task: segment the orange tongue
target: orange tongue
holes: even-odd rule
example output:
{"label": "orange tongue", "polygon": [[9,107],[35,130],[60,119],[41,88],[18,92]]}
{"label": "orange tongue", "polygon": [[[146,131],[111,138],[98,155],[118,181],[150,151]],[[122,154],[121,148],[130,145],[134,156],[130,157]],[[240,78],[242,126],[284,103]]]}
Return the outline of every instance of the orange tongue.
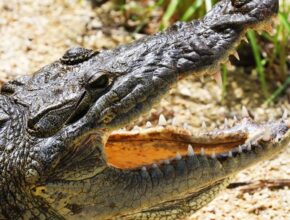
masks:
{"label": "orange tongue", "polygon": [[179,155],[184,156],[188,154],[188,146],[190,145],[194,148],[194,153],[199,154],[203,151],[208,155],[221,153],[229,151],[243,142],[245,140],[236,140],[235,142],[220,144],[203,144],[194,142],[194,140],[190,132],[185,129],[167,126],[166,128],[160,127],[144,130],[137,132],[132,131],[128,132],[117,132],[110,135],[105,146],[105,153],[107,157],[108,164],[119,169],[132,169],[156,163],[160,163],[165,160],[172,159]]}

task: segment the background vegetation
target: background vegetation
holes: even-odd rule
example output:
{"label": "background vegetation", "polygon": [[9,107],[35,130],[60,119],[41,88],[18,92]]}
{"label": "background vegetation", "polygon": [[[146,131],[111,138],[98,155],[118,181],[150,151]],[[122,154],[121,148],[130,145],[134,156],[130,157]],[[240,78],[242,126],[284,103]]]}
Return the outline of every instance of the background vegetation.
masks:
{"label": "background vegetation", "polygon": [[[247,35],[249,43],[243,43],[237,51],[243,62],[235,59],[231,59],[232,64],[236,66],[243,66],[248,74],[253,74],[259,82],[259,86],[263,93],[265,98],[265,103],[271,103],[285,91],[290,86],[290,76],[289,71],[290,61],[290,20],[289,16],[290,12],[290,4],[285,0],[280,1],[280,11],[277,19],[274,23],[273,32],[269,34],[265,32],[257,34],[250,30]],[[214,0],[160,0],[156,1],[144,0],[139,1],[135,0],[113,0],[115,7],[123,13],[126,19],[124,26],[131,31],[134,32],[149,34],[155,33],[156,31],[164,29],[177,20],[186,21],[201,17],[218,1]],[[227,69],[224,65],[221,69],[223,77],[223,90],[225,95],[227,90]]]}

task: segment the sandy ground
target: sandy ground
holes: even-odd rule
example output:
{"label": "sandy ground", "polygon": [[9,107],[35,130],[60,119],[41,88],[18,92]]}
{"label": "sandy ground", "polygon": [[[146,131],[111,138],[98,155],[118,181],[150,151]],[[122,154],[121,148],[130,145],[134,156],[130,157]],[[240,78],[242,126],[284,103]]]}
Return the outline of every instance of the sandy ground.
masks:
{"label": "sandy ground", "polygon": [[[96,49],[113,47],[119,43],[126,42],[139,37],[138,35],[131,36],[121,28],[107,21],[105,25],[101,22],[106,20],[99,15],[100,9],[94,10],[85,2],[69,0],[15,0],[5,1],[1,0],[0,5],[0,80],[5,81],[24,74],[30,74],[46,64],[60,57],[67,48],[78,45]],[[289,100],[286,96],[281,98],[275,105],[266,108],[262,107],[263,100],[256,78],[243,74],[232,73],[229,80],[228,95],[225,100],[221,101],[221,90],[209,79],[204,84],[191,78],[179,83],[168,98],[162,101],[161,107],[155,110],[147,117],[154,121],[160,112],[164,112],[168,119],[176,117],[180,123],[186,121],[197,130],[203,120],[212,128],[220,125],[225,117],[231,118],[235,115],[239,115],[242,105],[247,105],[257,119],[262,121],[275,119],[281,117],[284,108],[290,111]],[[225,190],[213,201],[194,215],[192,219],[204,220],[209,219],[224,219],[228,220],[235,219],[270,219],[283,220],[290,219],[290,190],[286,187],[274,190],[265,187],[246,193],[239,188]],[[261,180],[290,179],[290,149],[288,148],[285,152],[275,159],[261,163],[238,174],[234,181],[239,182]],[[143,123],[145,119],[139,123]]]}

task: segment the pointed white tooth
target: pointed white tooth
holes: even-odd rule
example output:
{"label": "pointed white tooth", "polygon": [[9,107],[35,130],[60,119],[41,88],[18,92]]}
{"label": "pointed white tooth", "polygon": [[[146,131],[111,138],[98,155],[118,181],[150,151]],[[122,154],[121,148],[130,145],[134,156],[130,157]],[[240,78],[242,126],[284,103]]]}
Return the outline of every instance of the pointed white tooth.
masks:
{"label": "pointed white tooth", "polygon": [[233,118],[235,124],[238,120],[236,116],[235,116]]}
{"label": "pointed white tooth", "polygon": [[228,154],[229,157],[232,157],[233,156],[232,151],[229,151]]}
{"label": "pointed white tooth", "polygon": [[222,88],[223,84],[222,77],[220,72],[218,72],[213,75],[213,76],[219,87]]}
{"label": "pointed white tooth", "polygon": [[204,148],[201,148],[201,155],[204,156],[205,154],[205,152]]}
{"label": "pointed white tooth", "polygon": [[182,157],[179,152],[177,152],[176,157],[177,161],[178,160],[182,159]]}
{"label": "pointed white tooth", "polygon": [[288,111],[289,110],[285,109],[283,114],[282,119],[285,120],[288,118]]}
{"label": "pointed white tooth", "polygon": [[245,117],[250,117],[248,109],[244,106],[242,108],[242,116]]}
{"label": "pointed white tooth", "polygon": [[229,125],[228,120],[226,117],[224,120],[224,129],[227,129],[228,127],[228,123]]}
{"label": "pointed white tooth", "polygon": [[177,119],[174,117],[172,120],[172,126],[177,126]]}
{"label": "pointed white tooth", "polygon": [[249,151],[253,150],[252,149],[251,143],[248,143],[247,146],[247,150]]}
{"label": "pointed white tooth", "polygon": [[281,141],[282,137],[283,136],[278,135],[275,139],[275,142],[277,142]]}
{"label": "pointed white tooth", "polygon": [[216,153],[214,151],[211,155],[211,156],[214,160],[216,157]]}
{"label": "pointed white tooth", "polygon": [[184,129],[192,133],[192,129],[191,126],[190,126],[186,123],[184,123],[183,126]]}
{"label": "pointed white tooth", "polygon": [[165,126],[167,123],[166,119],[162,113],[159,117],[158,125],[161,126]]}
{"label": "pointed white tooth", "polygon": [[266,129],[263,135],[262,140],[267,142],[271,140],[272,136],[271,131],[268,129]]}
{"label": "pointed white tooth", "polygon": [[241,145],[239,145],[238,149],[240,154],[241,153],[243,152],[243,149]]}
{"label": "pointed white tooth", "polygon": [[164,163],[168,165],[170,164],[170,160],[165,160]]}
{"label": "pointed white tooth", "polygon": [[147,172],[147,168],[144,166],[140,169],[145,172],[146,170]]}
{"label": "pointed white tooth", "polygon": [[151,128],[152,127],[152,123],[149,121],[147,121],[145,127],[146,128]]}
{"label": "pointed white tooth", "polygon": [[203,129],[207,129],[207,126],[205,121],[202,122],[202,127]]}
{"label": "pointed white tooth", "polygon": [[203,84],[205,81],[205,80],[204,76],[201,76],[200,79]]}
{"label": "pointed white tooth", "polygon": [[234,57],[239,61],[240,61],[240,59],[239,55],[237,51],[236,50],[233,54]]}
{"label": "pointed white tooth", "polygon": [[248,45],[249,42],[247,38],[248,37],[244,37],[243,39]]}
{"label": "pointed white tooth", "polygon": [[289,117],[286,121],[285,119],[285,122],[289,129],[290,127],[290,119]]}
{"label": "pointed white tooth", "polygon": [[195,153],[194,152],[192,145],[188,145],[188,156],[194,156]]}
{"label": "pointed white tooth", "polygon": [[154,163],[152,166],[154,168],[158,168],[158,165]]}
{"label": "pointed white tooth", "polygon": [[135,131],[140,131],[142,129],[138,126],[134,126],[132,130]]}
{"label": "pointed white tooth", "polygon": [[117,131],[122,132],[126,131],[126,129],[124,128],[122,128]]}

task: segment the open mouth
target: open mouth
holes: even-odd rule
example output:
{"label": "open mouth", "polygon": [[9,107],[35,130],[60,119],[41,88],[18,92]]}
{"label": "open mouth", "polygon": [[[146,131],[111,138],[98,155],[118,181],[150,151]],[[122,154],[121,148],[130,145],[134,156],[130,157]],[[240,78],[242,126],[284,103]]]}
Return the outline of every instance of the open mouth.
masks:
{"label": "open mouth", "polygon": [[[174,124],[173,120],[167,120],[161,114],[157,124],[153,126],[151,122],[147,122],[143,127],[135,127],[130,130],[122,129],[115,131],[109,136],[104,148],[104,152],[106,156],[108,165],[120,169],[144,169],[170,163],[180,159],[197,155],[220,160],[236,157],[245,153],[255,152],[259,148],[272,144],[274,145],[282,139],[290,127],[290,124],[286,110],[281,120],[277,122],[270,122],[259,124],[252,119],[248,111],[244,108],[240,119],[235,118],[229,123],[225,123],[223,129],[208,131],[204,127],[200,133],[192,133],[190,128],[186,127],[179,127]],[[272,21],[270,19],[262,23],[253,26],[254,30],[272,32]],[[216,66],[227,62],[229,56],[235,56],[239,60],[235,47],[220,60]],[[204,75],[212,75],[220,86],[222,82],[221,76],[218,71],[211,71],[215,74],[211,74],[201,73]],[[225,122],[230,121],[226,119]]]}
{"label": "open mouth", "polygon": [[233,119],[231,125],[225,123],[224,128],[219,130],[207,131],[204,127],[200,133],[192,133],[189,128],[178,127],[166,121],[165,117],[162,114],[159,119],[158,125],[154,126],[149,122],[142,128],[136,127],[128,131],[123,129],[113,132],[109,137],[105,147],[105,151],[108,165],[120,169],[143,169],[173,162],[180,159],[196,155],[208,157],[213,159],[224,160],[228,158],[236,157],[245,153],[255,152],[259,148],[264,147],[269,144],[274,144],[279,142],[287,132],[290,126],[289,119],[287,122],[287,113],[286,110],[281,120],[277,122],[270,122],[262,124],[255,123],[250,117],[245,108],[241,119]]}

